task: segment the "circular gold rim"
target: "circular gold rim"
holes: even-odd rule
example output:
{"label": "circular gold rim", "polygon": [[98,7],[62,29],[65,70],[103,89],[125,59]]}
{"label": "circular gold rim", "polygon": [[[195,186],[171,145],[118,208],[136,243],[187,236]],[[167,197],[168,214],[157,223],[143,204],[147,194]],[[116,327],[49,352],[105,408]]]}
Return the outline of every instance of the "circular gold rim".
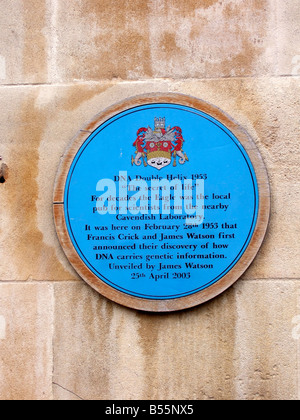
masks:
{"label": "circular gold rim", "polygon": [[[155,312],[168,312],[186,309],[199,305],[215,297],[223,292],[236,282],[249,266],[257,254],[265,236],[269,220],[270,210],[270,189],[267,172],[261,156],[254,142],[250,137],[247,132],[222,111],[218,108],[197,98],[181,94],[165,93],[151,93],[130,98],[114,105],[97,115],[83,128],[79,132],[71,142],[62,160],[55,183],[53,203],[54,217],[57,234],[63,249],[69,261],[81,277],[92,287],[102,295],[113,301],[125,306],[139,310]],[[135,297],[119,291],[106,284],[91,271],[83,262],[77,253],[70,238],[65,221],[64,206],[64,191],[69,170],[78,150],[96,128],[115,115],[134,107],[153,103],[166,103],[177,104],[191,107],[208,114],[218,120],[230,130],[240,142],[246,151],[252,163],[257,179],[259,195],[259,202],[258,217],[255,229],[249,245],[240,259],[230,271],[220,280],[208,288],[189,296],[166,300],[154,300]]]}

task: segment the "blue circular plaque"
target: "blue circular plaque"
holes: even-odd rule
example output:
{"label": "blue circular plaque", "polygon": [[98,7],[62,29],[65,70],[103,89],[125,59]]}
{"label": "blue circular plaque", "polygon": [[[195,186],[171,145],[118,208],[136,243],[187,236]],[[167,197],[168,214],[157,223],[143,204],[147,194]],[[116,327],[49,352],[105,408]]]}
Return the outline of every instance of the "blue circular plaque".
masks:
{"label": "blue circular plaque", "polygon": [[158,311],[169,311],[187,308],[203,302],[219,294],[240,277],[256,255],[266,230],[269,208],[269,194],[267,178],[261,158],[250,137],[218,109],[195,99],[181,95],[149,95],[128,100],[99,115],[78,137],[68,152],[60,173],[54,203],[58,233],[63,219],[63,246],[70,260],[83,278],[104,295],[120,303],[139,309]]}

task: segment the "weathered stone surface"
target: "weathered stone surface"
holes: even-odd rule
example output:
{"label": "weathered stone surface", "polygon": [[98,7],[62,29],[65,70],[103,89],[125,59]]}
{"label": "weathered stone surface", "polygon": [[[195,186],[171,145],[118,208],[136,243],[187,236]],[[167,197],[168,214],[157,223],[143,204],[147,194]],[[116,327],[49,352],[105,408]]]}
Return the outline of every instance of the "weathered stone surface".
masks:
{"label": "weathered stone surface", "polygon": [[119,78],[126,79],[148,78],[152,77],[197,78],[240,76],[263,74],[273,74],[275,66],[274,55],[277,50],[276,38],[274,34],[276,19],[276,4],[269,0],[253,0],[246,2],[239,0],[229,0],[225,1],[211,0],[204,1],[190,0],[183,2],[179,0],[128,0],[121,2],[117,0],[103,0],[99,2],[84,0],[75,8],[71,8],[63,1],[57,2],[56,22],[57,26],[56,41],[58,46],[56,58],[60,80],[95,80]]}
{"label": "weathered stone surface", "polygon": [[101,297],[83,283],[55,284],[54,371],[54,399],[66,399],[68,395],[82,399],[271,399],[296,399],[298,395],[297,382],[297,343],[292,334],[292,319],[297,313],[297,283],[272,281],[242,281],[213,301],[192,310],[168,315],[147,314],[127,309],[114,304]]}
{"label": "weathered stone surface", "polygon": [[46,0],[41,0],[38,2],[31,0],[21,1],[23,0],[2,0],[0,6],[0,25],[1,29],[0,52],[0,84],[46,83],[48,80],[49,67],[51,63],[50,56],[50,52],[51,32],[50,28],[51,20],[51,11],[48,7]]}
{"label": "weathered stone surface", "polygon": [[[55,366],[53,380],[56,385],[53,390],[55,400],[61,393],[61,387],[72,392],[80,398],[86,399],[86,397],[104,399],[114,395],[122,394],[124,399],[142,398],[143,377],[138,373],[144,363],[142,351],[138,344],[139,337],[136,328],[138,321],[137,313],[128,309],[123,309],[101,297],[83,283],[75,284],[70,282],[70,287],[58,287],[55,292],[55,310],[58,320],[60,309],[64,314],[64,324],[66,328],[70,327],[69,334],[65,335],[57,323],[55,327],[54,335],[55,345],[57,352],[54,356],[54,362]],[[94,349],[89,353],[85,351],[85,344]],[[87,316],[89,325],[82,326]],[[91,394],[85,392],[92,388]],[[73,379],[77,382],[74,388]],[[66,376],[62,372],[68,372]],[[77,370],[80,365],[80,372]]]}
{"label": "weathered stone surface", "polygon": [[270,279],[265,281],[240,282],[237,286],[236,308],[238,321],[236,335],[237,364],[238,368],[235,381],[236,385],[236,399],[245,399],[284,400],[299,399],[299,372],[297,372],[299,361],[299,338],[295,337],[293,330],[293,322],[295,315],[299,315],[299,281],[279,281]]}
{"label": "weathered stone surface", "polygon": [[46,284],[0,284],[0,400],[48,400],[52,398],[52,333],[53,311],[53,292],[52,285]]}
{"label": "weathered stone surface", "polygon": [[[40,92],[39,88],[2,88],[1,108],[7,111],[1,114],[1,124],[4,135],[2,139],[1,150],[1,155],[8,169],[6,182],[1,185],[2,214],[0,248],[5,257],[0,270],[0,280],[55,279],[66,279],[73,278],[72,272],[59,261],[60,249],[56,241],[56,247],[48,245],[47,234],[55,231],[52,219],[51,199],[55,174],[54,166],[50,171],[49,150],[53,151],[58,143],[52,133],[48,139],[50,146],[42,151],[40,147],[50,114],[50,105],[47,110],[39,111],[36,101]],[[46,186],[39,184],[40,165],[44,165]],[[47,219],[43,219],[48,227],[45,236],[39,226],[39,218],[47,215]],[[47,212],[43,214],[44,207],[42,203],[47,203]],[[55,95],[54,95],[52,109],[55,105]],[[56,155],[57,163],[60,155]],[[55,235],[51,235],[55,241]]]}
{"label": "weathered stone surface", "polygon": [[276,12],[274,25],[277,29],[275,33],[277,40],[277,50],[275,54],[277,67],[276,72],[277,75],[289,75],[300,76],[300,57],[299,34],[300,9],[298,0],[290,0],[283,2],[280,0],[276,0]]}
{"label": "weathered stone surface", "polygon": [[76,3],[76,7],[70,7],[64,0],[20,1],[2,0],[0,7],[0,25],[1,29],[0,52],[0,84],[17,84],[61,82],[79,80],[125,79],[133,80],[141,78],[166,77],[179,78],[206,78],[293,74],[299,76],[300,68],[298,37],[299,7],[297,0],[282,1],[278,0],[253,0],[246,2],[239,0],[208,0],[204,1],[158,0],[104,0],[100,2],[85,0]]}

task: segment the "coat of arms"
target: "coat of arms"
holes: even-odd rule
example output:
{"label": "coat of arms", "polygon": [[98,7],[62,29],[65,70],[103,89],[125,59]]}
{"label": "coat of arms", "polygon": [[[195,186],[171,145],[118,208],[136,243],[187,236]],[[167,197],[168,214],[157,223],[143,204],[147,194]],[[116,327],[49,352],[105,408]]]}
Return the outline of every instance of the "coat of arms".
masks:
{"label": "coat of arms", "polygon": [[133,145],[136,147],[136,156],[132,158],[132,165],[134,164],[140,166],[143,160],[144,167],[148,165],[157,169],[160,170],[170,164],[173,156],[173,166],[177,165],[176,160],[178,155],[180,164],[184,164],[188,159],[187,155],[183,152],[183,145],[184,141],[181,128],[177,126],[173,127],[169,126],[166,128],[166,118],[155,118],[154,123],[154,130],[152,130],[150,126],[147,128],[140,128],[137,133],[137,138]]}

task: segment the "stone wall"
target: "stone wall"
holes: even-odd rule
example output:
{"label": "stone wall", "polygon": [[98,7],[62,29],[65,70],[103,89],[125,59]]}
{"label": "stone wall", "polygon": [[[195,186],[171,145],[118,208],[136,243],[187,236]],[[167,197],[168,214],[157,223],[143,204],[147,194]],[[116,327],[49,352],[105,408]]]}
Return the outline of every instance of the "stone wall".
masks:
{"label": "stone wall", "polygon": [[[299,34],[300,10],[298,0],[94,0],[0,0],[0,123],[1,129],[0,152],[3,175],[0,185],[1,208],[0,229],[0,399],[56,399],[299,399],[300,395],[300,227],[299,214],[300,196],[299,97],[300,53]],[[269,229],[263,247],[251,267],[234,286],[213,301],[190,310],[169,314],[147,314],[119,306],[98,295],[78,277],[65,257],[56,237],[52,213],[52,194],[58,165],[68,143],[80,128],[95,115],[110,105],[128,97],[147,92],[177,92],[191,95],[212,103],[226,112],[249,132],[260,149],[269,173],[272,195],[272,211]]]}

